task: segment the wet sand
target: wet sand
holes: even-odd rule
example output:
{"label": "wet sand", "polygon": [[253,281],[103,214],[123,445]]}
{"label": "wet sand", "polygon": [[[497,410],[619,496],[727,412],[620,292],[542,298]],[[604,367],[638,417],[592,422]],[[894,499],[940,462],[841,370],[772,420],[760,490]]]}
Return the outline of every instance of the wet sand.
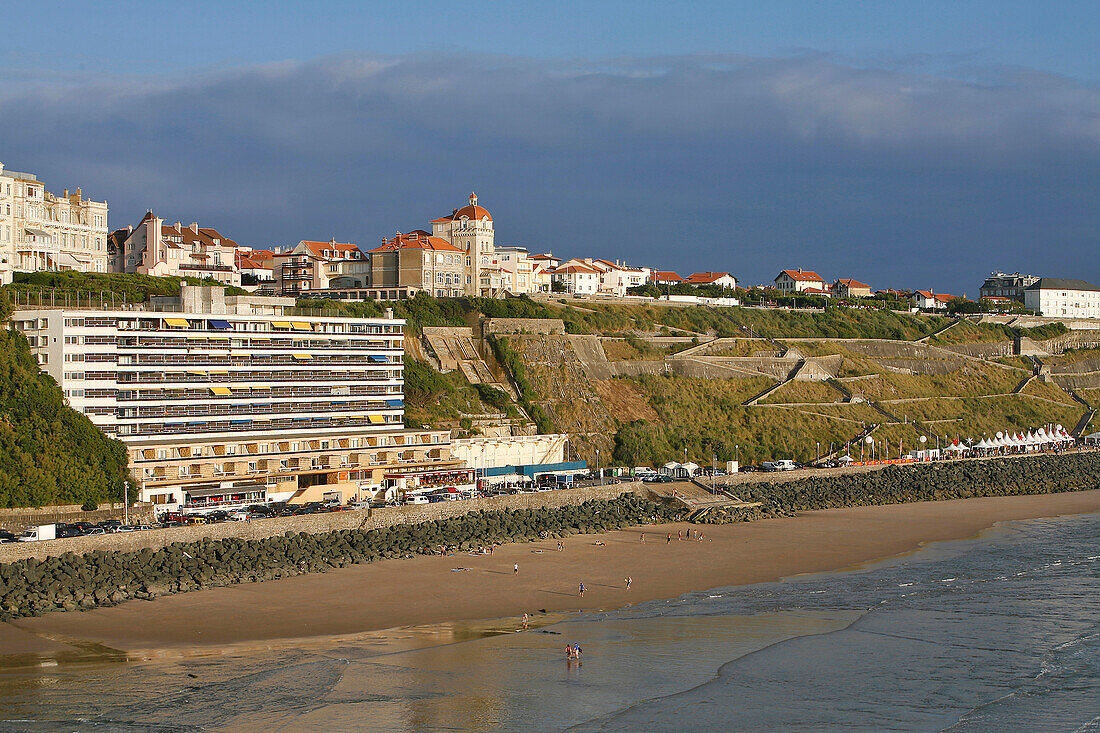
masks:
{"label": "wet sand", "polygon": [[[717,526],[677,524],[642,527],[599,535],[579,535],[568,538],[561,553],[553,540],[497,547],[493,555],[416,556],[269,582],[212,589],[84,612],[54,613],[0,625],[0,654],[12,654],[58,643],[94,644],[133,653],[169,648],[181,651],[229,647],[270,646],[311,637],[343,636],[404,626],[531,615],[536,623],[540,612],[607,609],[718,587],[772,581],[793,575],[841,569],[913,551],[928,542],[972,537],[998,522],[1100,511],[1100,490],[1047,495],[985,498],[817,511],[790,518]],[[705,540],[677,540],[677,532],[702,531]],[[578,593],[580,582],[587,588],[583,598]]]}

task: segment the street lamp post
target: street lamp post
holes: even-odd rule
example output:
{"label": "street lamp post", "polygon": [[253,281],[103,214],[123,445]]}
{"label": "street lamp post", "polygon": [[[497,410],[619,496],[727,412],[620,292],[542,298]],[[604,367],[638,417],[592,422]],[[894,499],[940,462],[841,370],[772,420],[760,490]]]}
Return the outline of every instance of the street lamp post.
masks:
{"label": "street lamp post", "polygon": [[816,457],[815,462],[819,462],[820,460],[820,441],[816,441]]}
{"label": "street lamp post", "polygon": [[596,458],[596,465],[597,471],[600,481],[600,485],[603,486],[603,479],[602,472],[600,468],[600,451],[598,448],[595,450]]}

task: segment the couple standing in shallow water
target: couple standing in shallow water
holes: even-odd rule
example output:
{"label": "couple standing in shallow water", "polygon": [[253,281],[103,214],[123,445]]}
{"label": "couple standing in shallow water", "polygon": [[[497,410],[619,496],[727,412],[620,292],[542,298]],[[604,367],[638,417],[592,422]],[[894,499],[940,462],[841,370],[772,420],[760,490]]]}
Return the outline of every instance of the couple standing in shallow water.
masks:
{"label": "couple standing in shallow water", "polygon": [[575,659],[579,660],[581,655],[581,649],[579,644],[567,645],[566,650],[568,659]]}

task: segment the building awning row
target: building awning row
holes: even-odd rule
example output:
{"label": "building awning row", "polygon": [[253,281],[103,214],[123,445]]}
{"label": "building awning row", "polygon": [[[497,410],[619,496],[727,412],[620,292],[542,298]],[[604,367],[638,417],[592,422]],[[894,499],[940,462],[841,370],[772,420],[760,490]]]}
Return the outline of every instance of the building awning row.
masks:
{"label": "building awning row", "polygon": [[302,360],[300,361],[311,360],[313,357],[309,354],[304,354],[296,353],[292,356],[297,360]]}
{"label": "building awning row", "polygon": [[223,330],[230,330],[234,327],[228,321],[222,320],[217,320],[211,319],[209,322],[210,329],[211,328]]}
{"label": "building awning row", "polygon": [[210,392],[215,395],[224,396],[230,396],[231,392],[230,388],[226,387],[210,387]]}
{"label": "building awning row", "polygon": [[372,414],[368,416],[370,423],[375,424],[380,424],[384,423],[384,417],[380,415]]}
{"label": "building awning row", "polygon": [[388,363],[388,359],[386,356],[378,355],[368,355],[368,361],[375,363]]}
{"label": "building awning row", "polygon": [[187,319],[183,318],[164,318],[164,323],[170,326],[187,328],[190,325]]}
{"label": "building awning row", "polygon": [[261,494],[266,491],[266,486],[259,484],[238,486],[224,488],[220,487],[206,487],[188,488],[184,489],[187,495],[192,498],[222,495]]}
{"label": "building awning row", "polygon": [[404,408],[404,404],[402,400],[394,399],[389,399],[391,400],[386,400],[386,404],[391,408],[402,409]]}

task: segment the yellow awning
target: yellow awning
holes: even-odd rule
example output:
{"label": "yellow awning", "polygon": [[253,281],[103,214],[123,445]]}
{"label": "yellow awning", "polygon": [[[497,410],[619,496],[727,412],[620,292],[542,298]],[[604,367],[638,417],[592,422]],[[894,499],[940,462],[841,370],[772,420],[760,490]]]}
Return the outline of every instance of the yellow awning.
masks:
{"label": "yellow awning", "polygon": [[231,394],[231,390],[227,387],[211,387],[210,390],[215,395],[227,396]]}
{"label": "yellow awning", "polygon": [[274,321],[270,324],[275,328],[283,328],[290,329],[292,326],[291,322],[287,321]]}
{"label": "yellow awning", "polygon": [[208,373],[211,375],[229,375],[230,373],[229,371],[225,370],[212,370]]}
{"label": "yellow awning", "polygon": [[304,354],[296,353],[292,355],[295,359],[302,360],[311,360],[313,357],[309,354]]}
{"label": "yellow awning", "polygon": [[225,336],[208,336],[208,339],[212,341],[229,341],[231,337]]}
{"label": "yellow awning", "polygon": [[196,370],[195,371],[190,370],[186,373],[192,375],[202,376],[206,377],[207,373],[206,371]]}
{"label": "yellow awning", "polygon": [[296,330],[312,330],[312,325],[306,322],[292,322],[292,327]]}
{"label": "yellow awning", "polygon": [[233,350],[235,351],[230,351],[230,356],[249,356],[252,352],[246,351]]}
{"label": "yellow awning", "polygon": [[230,385],[230,389],[238,391],[246,391],[252,388],[244,385]]}
{"label": "yellow awning", "polygon": [[383,416],[374,414],[368,416],[370,423],[375,424],[380,424],[384,422]]}
{"label": "yellow awning", "polygon": [[167,325],[171,326],[184,327],[189,327],[189,323],[187,319],[181,318],[165,318],[164,321]]}

